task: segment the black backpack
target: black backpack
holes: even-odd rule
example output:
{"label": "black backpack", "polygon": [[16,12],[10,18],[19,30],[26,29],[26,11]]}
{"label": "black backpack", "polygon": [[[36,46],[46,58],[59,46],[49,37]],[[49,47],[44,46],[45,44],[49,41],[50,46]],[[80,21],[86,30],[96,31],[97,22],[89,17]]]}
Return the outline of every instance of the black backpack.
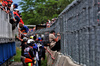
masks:
{"label": "black backpack", "polygon": [[[27,48],[30,48],[26,51],[24,51],[24,56],[27,58],[31,58],[35,57],[33,48],[29,47]],[[27,49],[26,47],[25,49]]]}
{"label": "black backpack", "polygon": [[44,40],[44,46],[49,46],[50,44],[49,37],[49,33],[47,33],[49,32],[45,33]]}

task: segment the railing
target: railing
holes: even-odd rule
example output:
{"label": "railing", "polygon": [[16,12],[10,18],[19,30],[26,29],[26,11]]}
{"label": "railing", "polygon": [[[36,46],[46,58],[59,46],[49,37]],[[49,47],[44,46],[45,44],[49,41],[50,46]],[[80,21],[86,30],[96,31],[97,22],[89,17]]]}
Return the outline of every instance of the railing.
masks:
{"label": "railing", "polygon": [[0,43],[10,42],[13,38],[14,41],[14,32],[12,30],[12,26],[9,21],[9,15],[7,13],[0,9]]}
{"label": "railing", "polygon": [[57,34],[59,32],[61,35],[61,52],[65,55],[69,56],[74,61],[79,64],[85,65],[88,66],[100,66],[100,28],[99,23],[100,25],[100,19],[99,21],[100,17],[98,16],[100,16],[99,12],[98,12],[100,8],[99,3],[100,5],[100,0],[74,0],[71,4],[67,6],[64,10],[58,17],[58,18],[54,24],[49,28],[39,30],[33,33],[45,33],[43,32],[48,31],[50,32],[51,30],[55,30]]}

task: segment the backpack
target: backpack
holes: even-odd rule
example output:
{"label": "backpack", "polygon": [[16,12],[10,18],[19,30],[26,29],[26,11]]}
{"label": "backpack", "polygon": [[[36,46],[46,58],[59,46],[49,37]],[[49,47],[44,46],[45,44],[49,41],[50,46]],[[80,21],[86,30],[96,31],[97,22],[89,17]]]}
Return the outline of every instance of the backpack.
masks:
{"label": "backpack", "polygon": [[24,56],[27,58],[31,58],[31,59],[35,57],[35,54],[33,48],[29,47],[28,47],[26,48],[25,48],[24,52]]}
{"label": "backpack", "polygon": [[25,66],[31,66],[29,65],[34,66],[32,65],[36,64],[36,55],[33,48],[32,47],[28,47],[26,48],[25,49],[24,56],[26,57],[24,61],[25,62]]}
{"label": "backpack", "polygon": [[49,38],[49,33],[45,33],[44,39],[43,44],[44,42],[44,46],[49,46],[50,43]]}

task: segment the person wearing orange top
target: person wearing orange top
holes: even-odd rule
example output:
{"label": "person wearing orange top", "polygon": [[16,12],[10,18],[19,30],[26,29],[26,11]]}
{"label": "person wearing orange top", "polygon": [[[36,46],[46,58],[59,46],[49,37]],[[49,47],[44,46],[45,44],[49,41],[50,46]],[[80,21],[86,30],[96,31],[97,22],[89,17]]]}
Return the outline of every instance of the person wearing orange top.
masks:
{"label": "person wearing orange top", "polygon": [[1,4],[3,0],[0,0],[0,2]]}

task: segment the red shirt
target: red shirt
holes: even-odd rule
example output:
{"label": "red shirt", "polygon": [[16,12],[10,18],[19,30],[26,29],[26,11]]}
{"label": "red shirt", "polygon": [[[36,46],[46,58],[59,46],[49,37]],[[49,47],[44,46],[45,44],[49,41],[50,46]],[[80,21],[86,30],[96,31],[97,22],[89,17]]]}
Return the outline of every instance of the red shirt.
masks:
{"label": "red shirt", "polygon": [[20,18],[19,14],[17,12],[13,12],[13,14],[15,14]]}
{"label": "red shirt", "polygon": [[[20,17],[18,13],[16,12],[12,12],[15,14],[20,18]],[[20,23],[24,24],[23,20],[21,19],[20,19]]]}
{"label": "red shirt", "polygon": [[23,20],[21,19],[20,18],[20,23],[24,24]]}
{"label": "red shirt", "polygon": [[2,6],[8,5],[7,1],[3,1],[2,4]]}

